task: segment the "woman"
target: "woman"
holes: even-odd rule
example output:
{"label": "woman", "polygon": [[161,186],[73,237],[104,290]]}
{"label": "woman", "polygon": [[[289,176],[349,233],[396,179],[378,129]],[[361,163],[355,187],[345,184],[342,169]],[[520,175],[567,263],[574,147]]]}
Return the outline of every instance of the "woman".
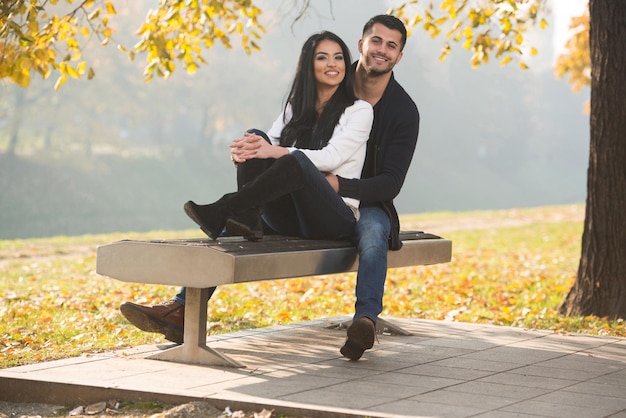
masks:
{"label": "woman", "polygon": [[238,192],[228,194],[212,204],[199,205],[189,200],[184,206],[185,212],[211,239],[216,239],[226,226],[229,235],[241,235],[250,240],[262,238],[263,228],[259,217],[273,233],[315,239],[339,239],[351,236],[358,217],[358,200],[340,197],[326,181],[324,173],[332,173],[347,178],[359,178],[363,167],[367,142],[373,119],[373,110],[367,102],[355,98],[353,90],[353,71],[349,49],[337,35],[325,31],[311,36],[302,47],[297,69],[284,110],[266,135],[259,131],[252,131],[232,143],[231,157],[238,165]]}

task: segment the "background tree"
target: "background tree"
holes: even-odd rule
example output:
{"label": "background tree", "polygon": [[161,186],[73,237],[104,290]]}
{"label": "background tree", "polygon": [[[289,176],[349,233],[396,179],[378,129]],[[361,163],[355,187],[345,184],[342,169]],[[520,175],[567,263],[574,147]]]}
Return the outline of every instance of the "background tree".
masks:
{"label": "background tree", "polygon": [[[576,282],[562,308],[563,312],[572,315],[593,315],[626,318],[626,230],[626,128],[625,60],[622,52],[626,44],[626,3],[607,0],[591,0],[589,9],[591,66],[591,131],[586,211],[580,265]],[[3,2],[0,8],[0,48],[3,58],[0,64],[0,76],[23,86],[29,85],[31,71],[36,71],[46,78],[53,72],[59,73],[57,88],[69,77],[93,76],[94,72],[82,58],[80,41],[95,36],[104,44],[110,43],[114,36],[109,20],[117,13],[111,1],[86,0],[75,6],[66,0],[64,13],[56,13],[51,9],[59,2],[36,2],[15,1]],[[471,66],[476,67],[498,59],[501,66],[516,61],[524,69],[526,57],[537,53],[525,37],[533,26],[545,27],[546,0],[492,0],[483,2],[466,0],[441,0],[438,7],[413,0],[389,11],[404,19],[409,28],[421,28],[433,37],[446,35],[440,59],[445,59],[456,43],[471,51]],[[158,8],[149,13],[139,31],[140,41],[133,50],[118,46],[132,58],[138,53],[146,55],[146,80],[155,76],[170,77],[179,62],[190,73],[206,61],[200,53],[218,41],[229,48],[231,35],[240,37],[244,49],[249,52],[258,47],[254,41],[263,31],[257,20],[260,11],[250,0],[184,1],[162,0]],[[575,66],[561,63],[573,75]],[[576,84],[580,77],[572,75],[571,82]],[[584,30],[578,32],[584,45]],[[303,0],[300,4],[307,8],[309,1]]]}
{"label": "background tree", "polygon": [[626,205],[626,116],[626,59],[623,53],[626,47],[626,3],[607,0],[589,0],[589,48],[591,60],[591,101],[590,150],[588,177],[586,211],[582,241],[582,252],[576,282],[561,308],[562,313],[570,315],[594,315],[612,318],[626,318]]}
{"label": "background tree", "polygon": [[[583,87],[588,79],[587,74],[591,74],[591,107],[590,145],[586,210],[580,262],[576,281],[561,308],[561,312],[568,315],[593,315],[612,318],[626,318],[626,211],[626,96],[626,59],[622,52],[626,47],[626,3],[607,0],[589,0],[589,31],[585,30],[586,15],[574,20],[573,25],[578,29],[567,45],[570,53],[562,56],[557,64],[557,75],[570,74],[570,84],[575,90]],[[542,28],[546,26],[545,19],[540,17],[542,9],[546,12],[546,2],[538,0],[494,0],[484,3],[477,2],[473,8],[467,0],[443,0],[439,8],[440,16],[436,15],[432,5],[420,9],[417,0],[406,3],[390,12],[404,18],[408,28],[420,25],[435,38],[447,24],[446,37],[450,40],[461,42],[464,48],[473,51],[471,62],[474,68],[488,62],[490,56],[501,58],[501,65],[507,64],[517,53],[522,68],[526,67],[523,58],[526,49],[535,55],[536,49],[525,45],[524,35],[530,26],[538,21]],[[449,42],[445,42],[440,59],[445,59],[451,48]],[[586,61],[585,43],[588,36],[589,42],[590,60]],[[416,6],[417,10],[409,11],[410,6]]]}
{"label": "background tree", "polygon": [[[560,309],[565,315],[592,315],[611,318],[626,318],[626,202],[626,90],[626,59],[622,52],[626,47],[626,3],[607,0],[589,0],[589,16],[584,15],[573,20],[572,25],[575,31],[566,46],[569,52],[560,57],[556,65],[557,76],[570,75],[569,83],[576,91],[591,81],[591,112],[590,144],[586,207],[581,256],[576,281]],[[434,16],[431,6],[404,20],[410,27],[420,24],[435,37],[441,32],[440,26],[449,21],[454,21],[452,28],[446,33],[449,40],[462,41],[465,48],[473,51],[472,62],[473,66],[488,62],[489,53],[498,57],[504,52],[516,52],[523,56],[523,33],[538,17],[546,2],[536,1],[493,0],[483,7],[471,8],[467,1],[445,0],[440,5],[441,17]],[[417,5],[419,1],[412,1],[393,11],[400,16],[407,14],[407,5]],[[442,55],[442,59],[452,50],[446,41]],[[466,23],[457,17],[466,9]],[[503,65],[511,60],[509,55],[502,60]]]}

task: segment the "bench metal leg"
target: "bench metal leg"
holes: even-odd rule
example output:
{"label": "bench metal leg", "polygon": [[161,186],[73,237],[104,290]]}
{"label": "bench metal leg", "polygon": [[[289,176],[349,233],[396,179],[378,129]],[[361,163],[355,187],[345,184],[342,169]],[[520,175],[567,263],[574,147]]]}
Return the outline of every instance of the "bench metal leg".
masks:
{"label": "bench metal leg", "polygon": [[206,326],[207,320],[208,289],[190,288],[186,288],[185,311],[184,340],[183,344],[163,351],[146,358],[192,364],[222,366],[242,368],[246,366],[206,345],[206,336],[207,330]]}

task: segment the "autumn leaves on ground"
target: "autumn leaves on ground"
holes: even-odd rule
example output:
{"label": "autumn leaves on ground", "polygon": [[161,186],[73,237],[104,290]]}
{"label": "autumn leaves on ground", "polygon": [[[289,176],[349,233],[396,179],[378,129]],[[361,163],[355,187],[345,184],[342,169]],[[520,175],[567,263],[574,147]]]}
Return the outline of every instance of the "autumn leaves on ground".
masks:
{"label": "autumn leaves on ground", "polygon": [[[500,211],[428,214],[402,217],[402,230],[424,230],[453,240],[453,254],[451,263],[389,270],[382,316],[420,318],[546,329],[561,333],[578,332],[601,335],[626,336],[623,320],[611,321],[597,317],[571,318],[558,315],[558,308],[574,281],[578,265],[584,209],[581,205]],[[25,240],[0,240],[0,368],[95,352],[164,341],[159,335],[140,332],[124,320],[118,309],[125,300],[151,305],[171,298],[177,288],[122,282],[95,274],[95,246],[123,239],[165,239],[203,237],[198,230],[144,233],[127,233]],[[353,313],[355,274],[340,274],[327,276],[232,285],[219,288],[208,308],[209,333],[221,333]]]}

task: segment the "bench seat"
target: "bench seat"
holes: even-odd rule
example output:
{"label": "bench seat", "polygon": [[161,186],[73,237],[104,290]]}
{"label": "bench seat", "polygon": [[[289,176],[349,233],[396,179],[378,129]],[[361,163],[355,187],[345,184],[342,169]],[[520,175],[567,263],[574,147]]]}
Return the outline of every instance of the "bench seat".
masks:
{"label": "bench seat", "polygon": [[[244,367],[238,362],[206,346],[206,330],[208,287],[245,282],[313,276],[357,271],[358,259],[356,248],[350,241],[314,240],[280,236],[266,236],[261,241],[251,242],[239,237],[223,237],[216,240],[203,239],[181,240],[158,240],[148,241],[124,240],[97,247],[96,273],[128,282],[181,286],[186,286],[184,341],[183,345],[155,354],[152,358],[186,363]],[[452,242],[443,238],[420,231],[405,231],[400,233],[403,246],[401,250],[388,252],[388,267],[392,268],[450,262]]]}

